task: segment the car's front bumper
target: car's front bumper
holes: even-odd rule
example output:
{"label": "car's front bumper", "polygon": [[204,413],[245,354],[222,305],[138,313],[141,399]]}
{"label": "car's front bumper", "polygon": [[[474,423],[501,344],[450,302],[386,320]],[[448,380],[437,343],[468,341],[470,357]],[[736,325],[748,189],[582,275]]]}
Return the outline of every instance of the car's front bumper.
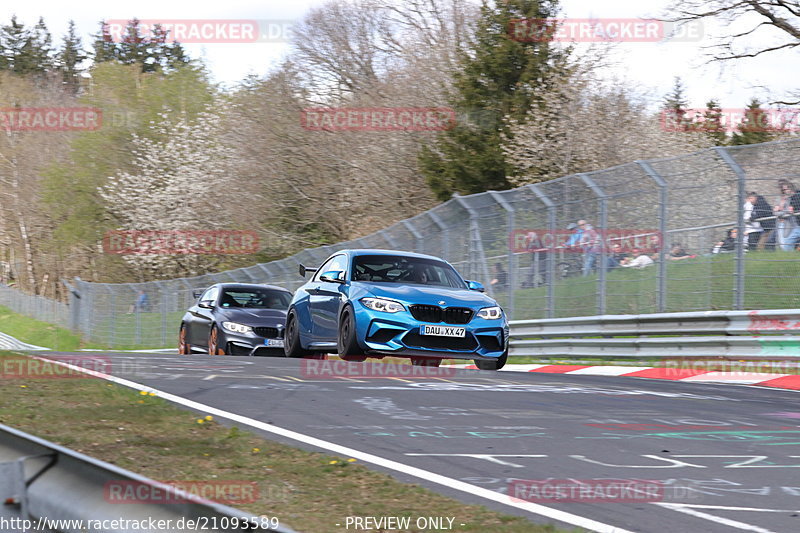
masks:
{"label": "car's front bumper", "polygon": [[277,337],[265,337],[254,333],[244,334],[227,331],[221,329],[221,336],[219,342],[219,347],[227,347],[227,352],[233,355],[253,356],[260,355],[268,355],[282,356],[284,353],[283,340],[283,329],[280,329]]}
{"label": "car's front bumper", "polygon": [[[423,322],[416,319],[407,311],[388,313],[371,310],[356,304],[361,309],[356,309],[356,327],[359,344],[367,351],[388,355],[433,357],[438,358],[493,360],[501,357],[508,347],[508,325],[505,319],[486,320],[475,316],[466,324],[435,323]],[[465,328],[465,337],[446,337],[419,334],[422,325],[434,325]]]}

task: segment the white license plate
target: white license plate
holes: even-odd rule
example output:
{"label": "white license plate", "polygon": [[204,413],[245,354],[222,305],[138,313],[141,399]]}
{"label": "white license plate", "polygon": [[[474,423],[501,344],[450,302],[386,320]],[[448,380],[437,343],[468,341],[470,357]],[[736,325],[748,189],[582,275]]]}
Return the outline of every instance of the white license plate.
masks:
{"label": "white license plate", "polygon": [[275,347],[284,347],[284,340],[282,339],[265,339],[265,344],[266,346]]}
{"label": "white license plate", "polygon": [[440,326],[434,325],[422,325],[420,328],[420,334],[423,335],[437,336],[452,337],[458,337],[462,338],[465,337],[465,327],[460,327]]}

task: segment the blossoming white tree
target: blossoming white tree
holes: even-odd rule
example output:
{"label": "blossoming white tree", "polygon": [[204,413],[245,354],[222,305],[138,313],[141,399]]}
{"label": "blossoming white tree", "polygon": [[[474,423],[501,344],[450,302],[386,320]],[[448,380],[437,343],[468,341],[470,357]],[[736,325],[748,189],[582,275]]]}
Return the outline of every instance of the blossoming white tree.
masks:
{"label": "blossoming white tree", "polygon": [[[151,230],[172,232],[214,230],[233,227],[233,211],[225,207],[226,181],[232,167],[233,151],[224,141],[222,106],[217,101],[191,120],[182,115],[162,113],[160,121],[152,125],[152,137],[134,136],[133,170],[109,177],[107,184],[98,190],[108,209],[118,221],[118,230],[145,231]],[[134,253],[122,255],[125,262],[156,277],[193,274],[207,269],[219,262],[219,256],[179,253],[168,250],[154,250],[155,253]]]}

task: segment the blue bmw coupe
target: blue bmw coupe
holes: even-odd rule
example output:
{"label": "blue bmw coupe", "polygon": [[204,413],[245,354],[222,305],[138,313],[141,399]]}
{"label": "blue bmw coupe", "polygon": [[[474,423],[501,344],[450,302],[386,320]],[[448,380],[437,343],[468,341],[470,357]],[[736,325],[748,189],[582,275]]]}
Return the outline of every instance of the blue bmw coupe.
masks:
{"label": "blue bmw coupe", "polygon": [[284,347],[287,357],[303,357],[318,352],[337,352],[344,360],[364,361],[367,356],[380,358],[387,355],[409,357],[414,365],[437,366],[446,358],[473,360],[480,369],[495,370],[505,366],[508,352],[508,325],[504,312],[493,299],[486,295],[481,283],[464,280],[449,263],[436,257],[414,253],[382,250],[343,250],[332,255],[317,270],[300,266],[300,273],[314,272],[313,277],[296,291],[288,309]]}

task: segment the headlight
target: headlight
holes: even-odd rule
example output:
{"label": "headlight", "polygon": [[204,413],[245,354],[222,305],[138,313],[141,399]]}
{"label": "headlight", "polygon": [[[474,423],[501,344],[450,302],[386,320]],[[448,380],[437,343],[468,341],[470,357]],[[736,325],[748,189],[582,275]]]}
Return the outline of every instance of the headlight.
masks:
{"label": "headlight", "polygon": [[502,309],[498,306],[482,308],[477,314],[477,317],[490,320],[495,319],[499,319],[503,317]]}
{"label": "headlight", "polygon": [[227,330],[232,332],[245,334],[253,331],[253,328],[249,326],[233,322],[223,322],[222,324],[223,328]]}
{"label": "headlight", "polygon": [[364,306],[372,310],[393,313],[404,311],[405,307],[400,303],[390,300],[378,298],[362,298],[361,301]]}

